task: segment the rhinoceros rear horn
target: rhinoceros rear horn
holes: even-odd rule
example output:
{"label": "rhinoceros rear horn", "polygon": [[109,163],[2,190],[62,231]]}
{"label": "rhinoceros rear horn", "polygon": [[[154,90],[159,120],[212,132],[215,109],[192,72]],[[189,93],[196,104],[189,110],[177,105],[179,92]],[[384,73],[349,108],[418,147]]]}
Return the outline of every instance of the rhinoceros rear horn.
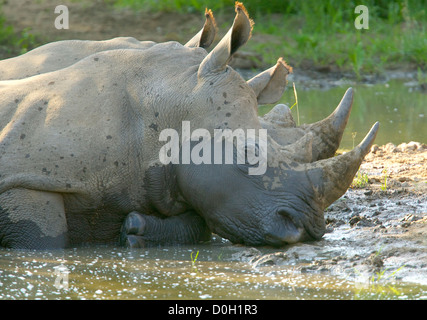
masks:
{"label": "rhinoceros rear horn", "polygon": [[351,184],[356,173],[365,156],[368,154],[377,134],[379,124],[377,121],[373,126],[362,142],[350,152],[328,159],[317,161],[308,165],[309,170],[308,175],[318,193],[318,197],[321,201],[323,205],[323,209],[327,207],[343,195]]}
{"label": "rhinoceros rear horn", "polygon": [[232,27],[211,52],[204,58],[200,65],[198,73],[199,77],[203,77],[213,73],[217,73],[224,70],[231,59],[232,55],[242,46],[247,42],[251,35],[253,22],[249,17],[247,12],[243,4],[236,2],[235,8],[236,14]]}
{"label": "rhinoceros rear horn", "polygon": [[349,88],[344,95],[334,112],[324,119],[315,123],[308,125],[310,131],[315,133],[317,139],[314,144],[316,147],[315,154],[313,155],[315,159],[325,159],[333,156],[338,148],[340,144],[344,130],[348,121],[352,107],[354,93],[352,88]]}
{"label": "rhinoceros rear horn", "polygon": [[284,91],[287,84],[287,78],[288,74],[292,73],[292,68],[280,57],[275,66],[262,72],[256,76],[246,82],[252,87],[252,88],[257,96],[258,104],[265,104],[276,103],[282,96]]}
{"label": "rhinoceros rear horn", "polygon": [[211,10],[205,9],[205,19],[206,17],[205,23],[202,29],[191,39],[184,45],[190,47],[201,47],[206,49],[211,45],[215,38],[217,30],[215,19]]}

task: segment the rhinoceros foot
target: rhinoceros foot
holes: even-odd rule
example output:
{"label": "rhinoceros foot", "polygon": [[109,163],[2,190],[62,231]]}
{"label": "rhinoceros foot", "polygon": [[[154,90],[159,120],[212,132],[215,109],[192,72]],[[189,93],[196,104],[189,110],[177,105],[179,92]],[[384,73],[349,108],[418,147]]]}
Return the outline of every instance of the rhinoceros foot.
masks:
{"label": "rhinoceros foot", "polygon": [[120,245],[130,248],[139,248],[156,245],[191,244],[208,241],[211,239],[211,232],[202,218],[198,215],[191,211],[177,216],[164,218],[143,214],[133,211],[126,218],[123,224],[120,236]]}

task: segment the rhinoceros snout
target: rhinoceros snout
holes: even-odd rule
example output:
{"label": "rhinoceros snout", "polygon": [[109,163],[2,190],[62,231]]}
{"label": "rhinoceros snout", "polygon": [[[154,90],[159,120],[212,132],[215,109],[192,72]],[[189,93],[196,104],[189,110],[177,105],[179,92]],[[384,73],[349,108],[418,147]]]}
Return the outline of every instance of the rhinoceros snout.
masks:
{"label": "rhinoceros snout", "polygon": [[265,234],[265,240],[266,244],[273,246],[278,247],[299,242],[306,240],[310,238],[302,225],[294,220],[287,210],[278,210],[276,214],[277,219],[273,222],[271,226],[269,231]]}
{"label": "rhinoceros snout", "polygon": [[281,247],[286,245],[295,243],[300,242],[301,234],[302,234],[302,230],[295,229],[282,235],[279,234],[269,233],[266,235],[265,240],[266,244],[270,246],[277,247]]}

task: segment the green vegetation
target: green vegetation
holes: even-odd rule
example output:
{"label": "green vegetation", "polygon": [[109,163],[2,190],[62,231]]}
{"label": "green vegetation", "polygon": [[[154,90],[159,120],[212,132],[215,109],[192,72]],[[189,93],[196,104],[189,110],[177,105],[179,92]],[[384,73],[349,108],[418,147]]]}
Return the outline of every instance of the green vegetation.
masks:
{"label": "green vegetation", "polygon": [[[255,21],[254,38],[246,45],[246,50],[262,53],[266,64],[274,63],[278,57],[282,56],[292,65],[298,67],[313,67],[344,71],[352,71],[358,79],[365,73],[378,73],[386,69],[402,67],[416,69],[418,67],[425,70],[427,63],[427,11],[427,0],[368,0],[362,1],[318,0],[274,0],[270,1],[254,0],[242,1]],[[203,12],[205,7],[212,8],[221,28],[229,26],[229,17],[232,12],[233,0],[167,0],[163,1],[149,0],[111,0],[116,7],[130,7],[136,10],[153,11],[165,11],[182,13],[195,12]],[[359,14],[354,12],[358,4],[364,4],[369,10],[369,29],[355,29],[354,22]],[[268,33],[268,37],[262,36]]]}
{"label": "green vegetation", "polygon": [[14,30],[12,26],[6,24],[4,17],[0,13],[0,56],[12,56],[24,53],[38,45],[34,35],[30,33],[27,29],[18,34]]}
{"label": "green vegetation", "polygon": [[358,299],[394,299],[404,294],[404,292],[399,291],[393,282],[396,280],[397,273],[398,273],[406,266],[404,265],[390,273],[388,268],[382,268],[383,264],[380,254],[382,249],[382,246],[376,253],[371,256],[371,263],[376,267],[371,276],[367,278],[362,275],[357,269],[354,269],[355,272],[362,280],[364,277],[367,283],[361,285],[363,286],[356,291],[355,298]]}
{"label": "green vegetation", "polygon": [[387,169],[384,169],[382,172],[383,176],[382,174],[383,182],[381,186],[381,190],[386,191],[387,189],[387,183],[388,173]]}
{"label": "green vegetation", "polygon": [[296,106],[297,120],[297,124],[299,127],[300,123],[300,116],[298,106],[298,98],[296,89],[295,84],[294,82],[293,85],[293,89],[295,100],[295,102],[290,108],[291,111],[293,107]]}
{"label": "green vegetation", "polygon": [[192,268],[193,272],[199,273],[198,272],[198,270],[196,264],[197,259],[199,254],[199,251],[197,251],[193,259],[193,250],[190,255],[191,260],[192,264]]}
{"label": "green vegetation", "polygon": [[[352,72],[355,77],[359,79],[365,74],[380,73],[385,70],[398,68],[418,70],[421,77],[425,74],[427,65],[427,0],[354,0],[350,1],[332,0],[273,0],[269,1],[257,0],[245,0],[244,3],[255,22],[253,37],[243,50],[261,54],[266,65],[274,64],[278,57],[284,57],[293,67],[337,71]],[[128,7],[135,11],[156,12],[175,12],[179,14],[193,13],[202,15],[206,7],[213,10],[222,33],[226,31],[234,14],[232,8],[235,0],[104,0],[106,4],[116,8]],[[4,19],[0,13],[0,55],[10,56],[23,53],[38,45],[35,37],[27,29],[19,33],[5,23]],[[357,29],[354,24],[360,13],[355,13],[356,5],[364,4],[369,10],[369,29]],[[73,0],[73,2],[87,2],[87,0]]]}
{"label": "green vegetation", "polygon": [[359,170],[354,178],[352,183],[350,187],[353,188],[363,188],[367,186],[369,181],[368,176],[366,173],[360,171]]}
{"label": "green vegetation", "polygon": [[[368,280],[368,283],[361,287],[356,290],[355,295],[355,299],[365,300],[366,299],[395,299],[405,295],[405,291],[400,291],[394,283],[396,277],[398,272],[402,270],[406,266],[402,266],[391,273],[386,275],[388,268],[381,269],[378,271],[374,272]],[[356,269],[355,271],[360,274]]]}

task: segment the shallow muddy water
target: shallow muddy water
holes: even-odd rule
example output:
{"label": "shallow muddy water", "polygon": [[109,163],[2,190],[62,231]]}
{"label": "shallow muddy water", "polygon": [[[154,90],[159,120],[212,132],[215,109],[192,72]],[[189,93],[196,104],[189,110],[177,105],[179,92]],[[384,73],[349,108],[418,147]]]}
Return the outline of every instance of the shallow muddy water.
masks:
{"label": "shallow muddy water", "polygon": [[[113,247],[84,248],[44,252],[0,250],[0,299],[235,299],[399,299],[410,299],[427,298],[427,286],[423,286],[394,282],[383,288],[364,281],[329,276],[321,273],[311,274],[295,270],[295,266],[290,265],[284,266],[271,265],[267,260],[258,264],[248,263],[243,257],[250,258],[256,249],[248,249],[221,242],[191,247],[154,248],[139,250],[131,250]],[[260,249],[265,253],[272,252],[268,249]]]}
{"label": "shallow muddy water", "polygon": [[[380,121],[380,128],[375,143],[382,146],[390,142],[396,144],[413,141],[427,143],[427,93],[416,89],[414,81],[395,79],[382,83],[372,84],[355,84],[350,82],[346,84],[341,84],[325,90],[321,88],[316,89],[304,90],[306,83],[299,82],[297,77],[295,81],[298,98],[299,124],[316,122],[328,116],[336,107],[348,87],[353,87],[355,91],[352,112],[342,139],[341,148],[351,149],[358,144],[376,121]],[[292,81],[290,81],[281,102],[291,106],[295,103],[294,93],[292,87]],[[292,114],[296,124],[298,119],[297,107],[292,107]],[[270,110],[272,106],[262,106],[260,112],[264,114]],[[355,133],[355,137],[353,141],[353,133]]]}

